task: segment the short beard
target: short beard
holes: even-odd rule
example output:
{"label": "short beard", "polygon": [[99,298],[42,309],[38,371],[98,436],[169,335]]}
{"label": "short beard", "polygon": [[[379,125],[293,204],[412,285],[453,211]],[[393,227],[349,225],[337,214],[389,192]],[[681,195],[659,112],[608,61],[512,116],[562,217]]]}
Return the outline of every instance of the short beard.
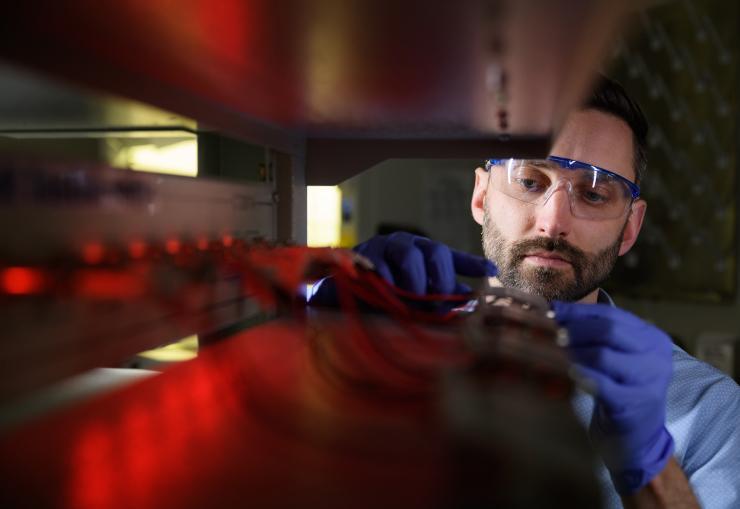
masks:
{"label": "short beard", "polygon": [[[617,260],[626,222],[616,241],[605,249],[593,255],[589,255],[561,238],[554,238],[542,236],[518,241],[507,244],[502,233],[492,222],[486,206],[484,213],[484,221],[482,233],[484,251],[487,257],[494,262],[498,269],[498,278],[504,286],[514,288],[543,297],[548,300],[579,301],[601,286],[608,277]],[[573,277],[565,270],[550,267],[528,266],[523,264],[523,260],[529,253],[540,250],[557,253],[570,263],[573,271]]]}

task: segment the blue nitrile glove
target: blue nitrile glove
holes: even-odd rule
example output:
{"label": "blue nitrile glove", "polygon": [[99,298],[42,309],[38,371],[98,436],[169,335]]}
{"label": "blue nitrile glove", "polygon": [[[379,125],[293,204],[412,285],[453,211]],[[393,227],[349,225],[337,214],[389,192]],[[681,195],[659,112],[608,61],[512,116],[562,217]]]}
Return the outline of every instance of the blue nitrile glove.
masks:
{"label": "blue nitrile glove", "polygon": [[596,384],[596,403],[590,431],[594,440],[603,447],[604,459],[619,494],[627,495],[636,492],[663,470],[674,449],[673,439],[665,427],[667,390],[672,376],[672,346],[670,338],[662,331],[628,312],[608,305],[552,302],[557,321],[568,330],[570,337],[569,351],[579,370]]}
{"label": "blue nitrile glove", "polygon": [[[376,236],[354,248],[355,251],[369,259],[374,265],[376,270],[384,279],[400,288],[420,295],[433,294],[463,294],[471,291],[470,287],[457,281],[456,275],[475,277],[492,276],[496,275],[496,268],[489,260],[452,249],[442,243],[404,232],[399,232],[388,235]],[[336,289],[331,279],[327,278],[320,283],[309,299],[309,304],[328,305],[337,305]]]}

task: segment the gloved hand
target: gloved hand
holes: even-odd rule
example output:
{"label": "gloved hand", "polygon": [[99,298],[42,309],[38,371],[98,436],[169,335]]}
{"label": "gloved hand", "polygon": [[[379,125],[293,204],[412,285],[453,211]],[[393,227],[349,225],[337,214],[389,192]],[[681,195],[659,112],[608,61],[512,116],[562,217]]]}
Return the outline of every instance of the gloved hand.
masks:
{"label": "gloved hand", "polygon": [[672,376],[672,347],[670,338],[662,331],[627,312],[608,305],[552,302],[557,321],[568,330],[570,337],[569,351],[582,374],[596,383],[596,403],[590,431],[593,439],[603,448],[604,459],[618,492],[624,495],[632,494],[644,486],[663,469],[673,453],[674,440],[665,427],[667,390]]}
{"label": "gloved hand", "polygon": [[[456,275],[475,277],[492,276],[496,275],[496,269],[492,262],[484,258],[454,250],[441,243],[422,237],[403,232],[399,232],[388,235],[376,236],[354,248],[355,251],[369,259],[375,266],[376,271],[387,281],[403,289],[420,295],[431,294],[461,294],[471,292],[470,287],[457,281]],[[323,280],[308,301],[312,304],[327,305],[336,305],[336,290],[330,278]]]}

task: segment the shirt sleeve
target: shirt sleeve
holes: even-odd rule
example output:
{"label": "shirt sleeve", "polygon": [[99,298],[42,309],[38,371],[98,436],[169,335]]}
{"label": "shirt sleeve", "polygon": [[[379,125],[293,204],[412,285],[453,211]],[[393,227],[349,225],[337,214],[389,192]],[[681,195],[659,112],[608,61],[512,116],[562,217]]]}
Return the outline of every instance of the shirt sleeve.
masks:
{"label": "shirt sleeve", "polygon": [[683,353],[676,365],[677,369],[674,375],[674,385],[680,393],[669,402],[669,413],[674,415],[668,420],[673,422],[674,434],[677,444],[677,457],[702,507],[709,509],[740,508],[740,387],[731,379],[717,370]]}

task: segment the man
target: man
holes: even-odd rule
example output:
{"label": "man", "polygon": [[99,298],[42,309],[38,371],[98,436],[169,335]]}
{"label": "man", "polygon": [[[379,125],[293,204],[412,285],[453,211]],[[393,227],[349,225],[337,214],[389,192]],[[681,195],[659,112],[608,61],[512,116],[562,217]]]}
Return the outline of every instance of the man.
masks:
{"label": "man", "polygon": [[[600,287],[618,258],[635,245],[648,206],[639,196],[639,186],[646,164],[647,123],[639,108],[616,83],[604,78],[583,108],[571,114],[558,135],[547,160],[491,160],[476,170],[471,206],[473,218],[481,225],[486,260],[453,250],[429,239],[402,233],[376,237],[355,248],[370,259],[384,278],[400,287],[418,293],[460,293],[468,289],[456,281],[456,274],[471,276],[491,275],[497,270],[501,284],[538,294],[552,301],[557,320],[570,331],[569,351],[578,368],[597,385],[596,399],[580,393],[574,402],[574,410],[604,452],[604,466],[600,474],[608,507],[630,506],[698,507],[696,497],[704,507],[740,507],[740,391],[734,381],[675,347],[664,332],[617,307]],[[316,288],[311,302],[325,300],[332,290],[330,282]]]}

